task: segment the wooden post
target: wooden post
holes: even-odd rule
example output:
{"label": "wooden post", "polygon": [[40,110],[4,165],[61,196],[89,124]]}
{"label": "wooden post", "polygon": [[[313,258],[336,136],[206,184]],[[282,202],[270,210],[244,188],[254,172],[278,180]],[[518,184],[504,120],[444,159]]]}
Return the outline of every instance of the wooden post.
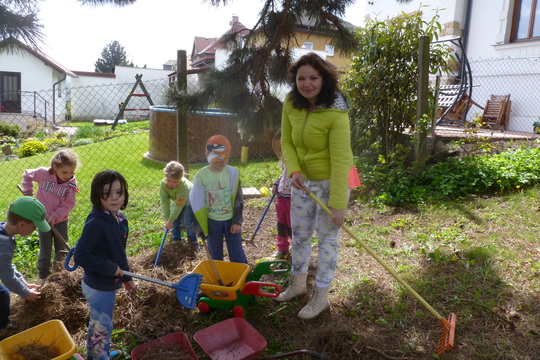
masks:
{"label": "wooden post", "polygon": [[433,113],[431,125],[432,146],[430,150],[431,153],[434,153],[436,149],[437,143],[436,129],[438,114],[438,99],[440,91],[440,75],[438,75],[437,74],[435,83],[434,102]]}
{"label": "wooden post", "polygon": [[421,36],[419,40],[419,55],[418,66],[419,70],[418,85],[417,111],[416,120],[415,151],[415,159],[418,171],[424,170],[427,154],[427,128],[428,122],[423,119],[423,116],[428,113],[429,81],[429,52],[430,36]]}
{"label": "wooden post", "polygon": [[[188,139],[187,113],[185,108],[177,108],[177,161],[183,165],[186,173],[189,173]],[[177,50],[177,89],[179,93],[187,93],[187,65],[186,50]]]}

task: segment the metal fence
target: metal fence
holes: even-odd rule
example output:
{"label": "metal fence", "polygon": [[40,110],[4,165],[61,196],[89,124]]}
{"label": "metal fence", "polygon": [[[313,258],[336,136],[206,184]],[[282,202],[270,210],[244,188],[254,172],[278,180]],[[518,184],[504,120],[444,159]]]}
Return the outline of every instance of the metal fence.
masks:
{"label": "metal fence", "polygon": [[[536,105],[540,92],[537,85],[540,78],[540,58],[491,58],[489,59],[469,59],[472,76],[472,86],[470,108],[466,116],[466,122],[459,125],[454,131],[463,132],[463,124],[471,124],[476,120],[487,117],[488,112],[493,118],[497,115],[493,111],[505,110],[498,107],[493,108],[493,98],[497,99],[503,96],[507,96],[508,100],[506,109],[508,118],[506,126],[498,126],[493,119],[484,125],[481,130],[498,138],[533,138],[537,136],[534,129],[536,122],[540,121],[540,110]],[[436,130],[440,135],[449,131],[443,127]]]}
{"label": "metal fence", "polygon": [[[39,140],[49,145],[52,152],[60,146],[73,146],[79,138],[89,136],[75,132],[77,128],[68,126],[74,121],[87,121],[92,127],[95,120],[101,120],[101,129],[110,129],[110,124],[118,115],[121,107],[134,87],[135,79],[132,83],[68,87],[54,93],[50,91],[40,91],[21,94],[21,113],[0,112],[0,122],[20,125],[22,135],[10,146],[5,146],[14,139],[0,136],[3,155],[2,170],[5,175],[0,178],[0,204],[4,204],[13,197],[11,191],[14,181],[19,181],[25,169],[48,165],[41,159],[32,157],[21,159],[17,156],[24,142],[30,139]],[[493,95],[510,95],[509,119],[507,129],[496,129],[488,125],[485,135],[500,138],[532,138],[537,136],[534,131],[534,123],[540,120],[540,109],[535,105],[540,91],[537,86],[540,76],[540,58],[520,58],[516,59],[480,59],[470,60],[472,79],[472,104],[466,116],[466,121],[455,126],[436,126],[436,133],[443,136],[447,134],[472,136],[466,125],[484,114],[488,99]],[[176,111],[162,107],[169,84],[167,79],[146,81],[142,80],[149,96],[132,96],[122,117],[130,125],[146,119],[150,123],[145,130],[148,136],[136,137],[137,141],[143,143],[131,144],[137,151],[136,158],[165,162],[176,159],[177,148],[176,137]],[[191,163],[204,162],[204,145],[209,136],[219,133],[225,135],[232,141],[234,159],[241,158],[242,149],[246,150],[249,161],[276,160],[271,145],[274,128],[255,138],[242,134],[233,115],[212,110],[188,115],[187,123],[189,159]],[[115,157],[114,153],[102,153],[96,152],[89,161],[98,167],[102,163],[109,167],[125,163],[124,159]],[[199,84],[198,74],[189,74],[188,79],[188,91],[197,91]],[[121,141],[113,137],[108,141],[110,146]],[[155,106],[151,111],[150,100]]]}
{"label": "metal fence", "polygon": [[[97,151],[85,159],[85,167],[98,168],[122,168],[127,161],[146,161],[157,162],[156,171],[161,177],[161,169],[167,161],[177,160],[177,149],[176,108],[165,106],[165,95],[169,86],[168,79],[143,81],[148,96],[138,87],[125,108],[116,129],[128,128],[119,135],[110,130],[120,112],[120,108],[134,88],[135,78],[133,83],[69,87],[61,94],[45,91],[26,93],[21,96],[21,113],[0,112],[0,122],[19,125],[21,132],[18,138],[0,135],[0,145],[3,153],[0,165],[4,176],[0,177],[0,213],[18,192],[14,185],[20,182],[25,169],[30,169],[48,165],[49,160],[57,149],[77,145],[75,152],[83,148],[77,146],[96,146],[96,144],[80,145],[93,142],[96,132],[106,139],[107,152]],[[204,155],[206,139],[215,134],[225,135],[232,142],[232,162],[247,161],[243,171],[250,172],[249,163],[264,161],[275,162],[276,158],[271,145],[274,129],[256,137],[247,136],[238,130],[235,116],[215,110],[187,114],[188,153],[191,164],[207,161]],[[48,146],[50,151],[43,155],[20,157],[24,143],[35,139]],[[198,74],[188,75],[188,91],[195,91],[198,86]],[[136,132],[144,132],[145,136],[130,136],[131,127]],[[87,126],[69,126],[74,122],[88,122]],[[131,183],[144,183],[146,179],[129,179]],[[117,153],[131,153],[128,160]],[[116,147],[123,147],[120,152],[110,151]],[[79,184],[88,188],[91,184]],[[131,139],[125,144],[127,135]]]}

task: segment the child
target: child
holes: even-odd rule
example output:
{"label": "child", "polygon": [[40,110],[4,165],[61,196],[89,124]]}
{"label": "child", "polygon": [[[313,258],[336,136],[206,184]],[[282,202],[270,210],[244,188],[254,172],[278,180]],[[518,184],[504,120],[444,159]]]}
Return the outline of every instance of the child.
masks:
{"label": "child", "polygon": [[33,182],[38,183],[38,188],[36,198],[42,202],[45,207],[47,212],[46,217],[48,223],[60,234],[63,239],[59,238],[50,230],[46,232],[39,231],[39,251],[37,268],[39,278],[43,279],[47,278],[51,271],[51,255],[54,241],[54,262],[61,261],[62,250],[68,250],[67,245],[64,241],[68,241],[68,217],[75,204],[75,196],[78,191],[77,182],[74,175],[78,164],[77,158],[75,154],[68,150],[61,150],[52,157],[49,168],[43,167],[36,169],[26,170],[22,178],[22,190],[24,195],[33,196]]}
{"label": "child", "polygon": [[206,154],[209,165],[199,170],[195,175],[193,185],[189,195],[189,201],[192,207],[195,219],[194,224],[197,233],[203,237],[207,237],[208,245],[212,258],[218,260],[223,260],[223,238],[225,236],[230,262],[248,263],[243,247],[243,241],[241,228],[243,221],[243,195],[240,183],[238,170],[231,166],[227,165],[231,151],[231,146],[227,138],[221,135],[215,135],[208,140],[206,146]]}
{"label": "child", "polygon": [[[190,245],[196,246],[198,243],[196,234],[191,225],[192,211],[188,203],[189,192],[193,185],[188,179],[184,177],[184,167],[179,163],[175,161],[170,161],[164,169],[165,178],[161,181],[159,190],[160,196],[161,210],[164,218],[166,228],[172,231],[172,241],[180,241],[182,238],[182,232],[181,225],[183,222]],[[171,206],[171,199],[172,201],[172,209]]]}
{"label": "child", "polygon": [[45,218],[46,210],[42,203],[35,198],[22,196],[11,203],[7,212],[7,222],[0,222],[0,334],[0,340],[13,334],[9,327],[10,305],[10,291],[15,293],[28,301],[35,301],[40,298],[39,285],[31,284],[27,284],[22,274],[18,272],[12,262],[16,245],[16,243],[14,235],[27,236],[31,234],[37,227],[39,231],[45,232],[50,231],[50,227]]}
{"label": "child", "polygon": [[95,175],[91,185],[91,200],[93,207],[87,218],[75,250],[74,257],[75,262],[84,269],[82,284],[82,290],[90,308],[90,318],[87,337],[87,360],[106,360],[110,358],[109,352],[111,335],[113,328],[112,320],[115,301],[116,290],[122,287],[129,291],[136,288],[132,278],[123,274],[122,270],[129,270],[127,256],[125,250],[129,229],[127,220],[122,211],[127,205],[129,196],[127,183],[124,177],[116,171],[110,170],[104,170]]}
{"label": "child", "polygon": [[276,259],[290,259],[289,244],[290,246],[289,240],[291,237],[291,219],[290,215],[291,201],[291,180],[288,175],[283,159],[281,148],[281,132],[278,130],[272,141],[272,146],[275,153],[280,161],[282,172],[278,179],[273,183],[272,192],[277,195],[276,200],[277,232],[277,251],[275,255]]}

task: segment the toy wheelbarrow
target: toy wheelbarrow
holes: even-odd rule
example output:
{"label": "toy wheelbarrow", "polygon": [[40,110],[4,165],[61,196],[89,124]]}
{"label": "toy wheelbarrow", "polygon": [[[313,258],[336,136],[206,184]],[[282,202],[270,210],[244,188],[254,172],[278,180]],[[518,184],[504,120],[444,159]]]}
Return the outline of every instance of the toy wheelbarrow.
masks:
{"label": "toy wheelbarrow", "polygon": [[[191,273],[183,276],[177,284],[170,283],[145,276],[136,274],[128,271],[123,271],[124,274],[132,277],[151,282],[161,285],[170,287],[176,290],[176,296],[181,305],[191,310],[195,308],[197,303],[197,294],[201,283],[202,275],[195,273]],[[71,259],[75,250],[75,246],[69,250],[69,251],[64,263],[64,267],[69,271],[73,271],[78,268],[78,264],[70,265]]]}
{"label": "toy wheelbarrow", "polygon": [[264,261],[260,263],[251,271],[249,265],[241,263],[229,262],[214,260],[214,263],[223,277],[222,281],[226,286],[218,285],[215,273],[207,260],[200,263],[192,272],[197,273],[202,275],[200,290],[206,295],[200,298],[197,306],[202,313],[208,312],[211,308],[232,309],[235,317],[244,318],[244,306],[250,301],[254,300],[254,296],[275,297],[279,296],[281,290],[277,284],[264,282],[259,281],[262,275],[269,274],[283,274],[289,272],[291,267],[290,263],[285,260]]}
{"label": "toy wheelbarrow", "polygon": [[266,357],[260,357],[267,344],[265,338],[252,326],[245,319],[236,317],[225,320],[199,331],[194,334],[194,339],[208,356],[211,360],[248,360],[255,359],[266,360],[282,358],[287,358],[296,355],[306,354],[319,359],[323,359],[324,355],[313,351],[305,350],[299,350]]}

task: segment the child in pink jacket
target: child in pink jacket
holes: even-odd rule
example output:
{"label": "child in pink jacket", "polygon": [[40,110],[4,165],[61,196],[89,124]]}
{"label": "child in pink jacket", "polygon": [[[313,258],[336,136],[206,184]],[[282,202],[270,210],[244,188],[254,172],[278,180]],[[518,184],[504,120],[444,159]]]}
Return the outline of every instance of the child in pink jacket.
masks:
{"label": "child in pink jacket", "polygon": [[40,244],[37,268],[40,279],[45,279],[51,272],[52,263],[51,262],[52,248],[54,243],[55,256],[54,257],[55,262],[61,260],[62,250],[68,250],[67,245],[63,240],[68,241],[68,217],[76,202],[75,195],[79,191],[74,174],[78,164],[78,160],[75,154],[68,150],[61,150],[55,154],[51,160],[50,168],[42,167],[35,169],[26,170],[22,178],[22,190],[24,195],[29,196],[34,196],[33,185],[35,181],[38,185],[36,197],[45,207],[46,211],[46,221],[60,234],[62,238],[57,237],[53,230],[46,232],[38,231]]}

